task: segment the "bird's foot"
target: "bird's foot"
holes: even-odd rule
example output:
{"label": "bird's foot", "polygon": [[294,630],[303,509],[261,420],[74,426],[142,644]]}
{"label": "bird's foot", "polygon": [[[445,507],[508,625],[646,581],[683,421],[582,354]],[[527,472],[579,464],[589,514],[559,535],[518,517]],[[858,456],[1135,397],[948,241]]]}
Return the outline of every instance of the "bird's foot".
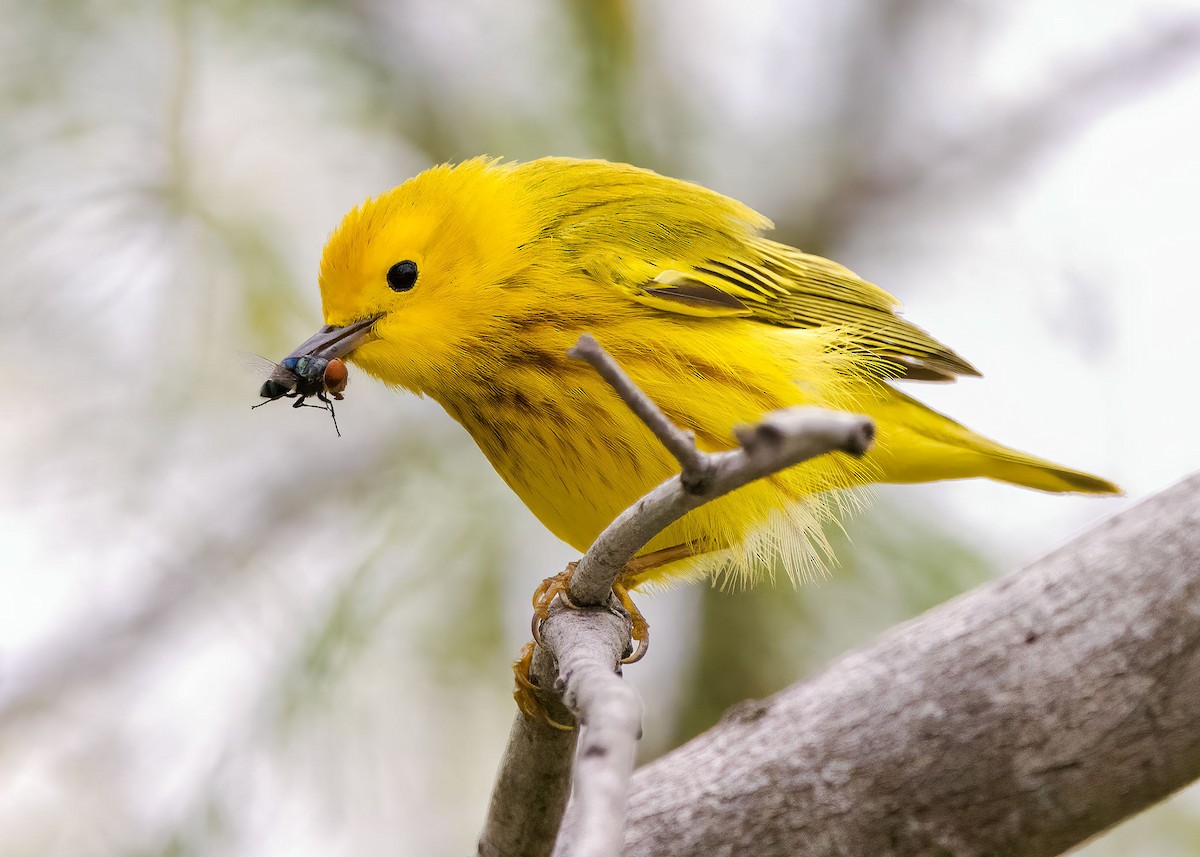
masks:
{"label": "bird's foot", "polygon": [[641,660],[648,650],[649,642],[649,624],[634,603],[629,593],[628,588],[623,582],[625,574],[613,584],[613,594],[629,617],[631,624],[631,640],[625,656],[621,660],[621,664],[632,664]]}
{"label": "bird's foot", "polygon": [[[626,567],[613,586],[613,595],[623,611],[627,613],[632,625],[631,642],[622,660],[624,664],[635,663],[644,657],[648,647],[649,629],[647,621],[633,602],[628,590],[635,584],[637,574],[644,570],[635,560]],[[548,618],[551,605],[557,597],[569,609],[581,609],[569,597],[569,583],[578,563],[570,562],[564,571],[543,581],[534,593],[533,600],[534,613],[530,630],[536,644],[541,644],[540,625]]]}
{"label": "bird's foot", "polygon": [[[541,625],[549,616],[550,609],[555,599],[560,599],[565,606],[571,609],[581,609],[569,597],[568,586],[578,563],[572,562],[559,574],[544,580],[535,591],[532,601],[534,610],[531,625],[533,641],[525,646],[513,667],[516,684],[514,698],[520,710],[529,717],[542,720],[554,728],[568,730],[575,727],[562,724],[551,717],[537,694],[543,690],[532,677],[532,662],[535,646],[541,643]],[[628,615],[631,623],[631,641],[621,662],[625,664],[635,663],[645,656],[649,642],[649,626],[643,615],[633,602],[624,579],[633,579],[636,569],[630,569],[628,573],[623,573],[613,587],[614,602],[610,608]]]}
{"label": "bird's foot", "polygon": [[574,726],[561,723],[553,718],[539,696],[543,689],[532,679],[532,663],[536,643],[531,641],[523,647],[519,656],[512,667],[516,684],[513,694],[514,699],[521,712],[531,719],[543,721],[552,728],[563,731],[573,731]]}
{"label": "bird's foot", "polygon": [[551,716],[539,695],[543,690],[533,678],[532,667],[535,648],[541,641],[540,626],[549,616],[550,607],[556,598],[560,598],[565,605],[573,609],[578,609],[567,594],[567,586],[578,563],[572,562],[560,574],[544,579],[535,591],[532,600],[534,610],[531,625],[532,641],[524,646],[513,667],[516,684],[513,695],[519,709],[529,718],[542,721],[553,728],[566,731],[574,730],[574,726],[561,723]]}

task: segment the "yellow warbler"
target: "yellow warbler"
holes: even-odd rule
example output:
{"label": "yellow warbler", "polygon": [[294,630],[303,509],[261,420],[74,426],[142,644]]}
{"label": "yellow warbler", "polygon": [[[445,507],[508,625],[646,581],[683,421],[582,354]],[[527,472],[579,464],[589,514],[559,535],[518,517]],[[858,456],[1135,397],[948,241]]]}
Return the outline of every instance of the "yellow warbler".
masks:
{"label": "yellow warbler", "polygon": [[733,426],[778,408],[808,404],[866,414],[876,421],[876,446],[862,459],[826,455],[738,490],[692,512],[660,534],[644,551],[688,558],[646,568],[627,584],[723,570],[750,582],[765,558],[781,557],[789,575],[817,568],[826,549],[820,527],[836,512],[845,489],[874,482],[907,482],[986,477],[1052,492],[1113,493],[1110,482],[998,445],[897,391],[892,382],[910,379],[941,381],[978,373],[968,362],[896,313],[896,299],[838,264],[762,237],[771,221],[738,202],[693,184],[620,163],[549,158],[522,164],[479,158],[433,168],[349,211],[325,247],[319,278],[326,326],[290,356],[345,359],[383,381],[433,398],[468,431],[504,480],[552,533],[582,552],[619,512],[678,469],[675,461],[590,366],[566,357],[581,332],[590,332],[676,424],[692,431],[705,451],[734,448]]}

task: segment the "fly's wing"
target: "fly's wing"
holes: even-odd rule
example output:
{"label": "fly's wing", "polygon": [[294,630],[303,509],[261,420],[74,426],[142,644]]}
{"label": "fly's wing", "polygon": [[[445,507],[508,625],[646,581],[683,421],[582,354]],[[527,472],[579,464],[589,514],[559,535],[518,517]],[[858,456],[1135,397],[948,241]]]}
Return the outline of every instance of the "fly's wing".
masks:
{"label": "fly's wing", "polygon": [[245,375],[257,377],[264,380],[279,366],[276,362],[253,352],[239,351],[235,353],[237,365]]}
{"label": "fly's wing", "polygon": [[274,361],[250,352],[238,352],[238,362],[246,372],[261,379],[260,396],[269,399],[279,398],[296,389],[298,379],[296,375]]}
{"label": "fly's wing", "polygon": [[898,303],[893,296],[836,263],[758,236],[748,239],[736,253],[718,254],[692,265],[664,270],[629,294],[635,301],[664,310],[700,317],[748,317],[779,326],[802,328],[834,326],[845,328],[857,344],[887,362],[895,378],[946,382],[960,375],[980,375],[971,364],[918,327],[896,314]]}

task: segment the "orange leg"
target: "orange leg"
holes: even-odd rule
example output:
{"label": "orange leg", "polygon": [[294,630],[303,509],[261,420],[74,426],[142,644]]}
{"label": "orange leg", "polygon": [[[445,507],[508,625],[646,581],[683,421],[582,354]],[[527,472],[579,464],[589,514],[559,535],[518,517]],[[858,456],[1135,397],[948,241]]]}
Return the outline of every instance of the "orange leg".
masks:
{"label": "orange leg", "polygon": [[[535,645],[540,643],[540,625],[548,618],[551,605],[557,597],[569,608],[578,609],[568,596],[568,586],[578,563],[572,562],[559,574],[541,581],[533,596],[533,613],[531,630],[534,641],[525,646],[513,667],[516,686],[514,697],[519,708],[527,717],[541,719],[554,728],[565,730],[574,729],[552,719],[537,696],[541,689],[531,678],[532,659]],[[631,617],[631,653],[621,660],[623,664],[630,664],[641,660],[649,648],[649,626],[628,592],[644,580],[646,573],[653,569],[708,551],[698,545],[689,543],[674,546],[637,557],[626,565],[613,587],[613,592],[618,601]]]}
{"label": "orange leg", "polygon": [[531,678],[532,663],[535,646],[533,640],[523,647],[519,656],[512,666],[516,685],[513,695],[515,702],[523,714],[532,719],[540,719],[553,728],[564,731],[573,731],[574,726],[560,723],[552,718],[537,695],[541,689]]}

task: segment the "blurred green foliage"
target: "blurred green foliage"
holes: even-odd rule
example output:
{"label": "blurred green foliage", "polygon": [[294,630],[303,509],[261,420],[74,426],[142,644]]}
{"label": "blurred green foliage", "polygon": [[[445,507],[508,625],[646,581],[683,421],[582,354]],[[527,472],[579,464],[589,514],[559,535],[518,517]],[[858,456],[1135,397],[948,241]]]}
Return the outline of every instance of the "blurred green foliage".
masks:
{"label": "blurred green foliage", "polygon": [[[509,663],[527,632],[529,592],[571,556],[533,523],[466,440],[435,408],[352,379],[338,441],[323,415],[276,406],[249,413],[260,379],[240,373],[236,352],[284,353],[319,323],[314,273],[323,238],[346,208],[433,163],[483,153],[523,158],[551,154],[610,157],[772,200],[785,240],[838,257],[884,208],[939,205],[921,166],[895,154],[928,124],[924,104],[942,94],[923,62],[948,24],[975,44],[1000,12],[927,3],[745,4],[739,15],[714,4],[581,0],[522,4],[300,0],[145,3],[135,0],[0,1],[0,288],[8,354],[30,356],[4,420],[2,511],[10,526],[5,600],[15,605],[0,652],[8,678],[0,694],[0,751],[9,783],[0,786],[0,851],[6,855],[461,854],[472,842],[511,715]],[[917,511],[886,504],[849,522],[831,578],[799,589],[703,590],[695,610],[668,595],[669,626],[694,644],[644,667],[677,680],[676,702],[649,724],[651,753],[698,733],[735,702],[772,693],[877,632],[985,579],[994,569],[957,533]],[[1158,854],[1200,854],[1196,816],[1174,808],[1151,833]],[[706,34],[703,18],[723,14],[747,30]]]}

